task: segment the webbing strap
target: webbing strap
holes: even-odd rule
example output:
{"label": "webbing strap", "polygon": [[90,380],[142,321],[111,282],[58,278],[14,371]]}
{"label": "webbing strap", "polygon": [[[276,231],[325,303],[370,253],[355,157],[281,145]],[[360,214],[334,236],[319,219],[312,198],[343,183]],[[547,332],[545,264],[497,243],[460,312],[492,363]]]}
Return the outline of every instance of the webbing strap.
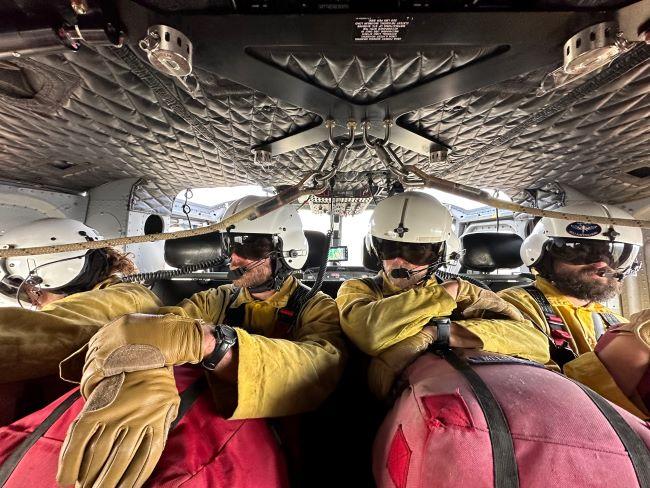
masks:
{"label": "webbing strap", "polygon": [[572,380],[576,385],[580,387],[598,408],[616,433],[627,452],[635,471],[640,488],[650,488],[650,450],[643,441],[609,402],[597,393],[581,383]]}
{"label": "webbing strap", "polygon": [[[7,481],[27,452],[47,431],[72,405],[76,400],[80,398],[80,392],[77,390],[69,396],[51,412],[48,416],[30,435],[25,438],[0,467],[0,487],[4,486]],[[181,400],[177,417],[171,425],[170,431],[174,429],[198,398],[207,386],[207,380],[203,374],[199,379],[185,389],[180,396]]]}
{"label": "webbing strap", "polygon": [[4,486],[7,481],[26,453],[64,413],[80,396],[79,389],[71,394],[49,414],[47,418],[29,435],[24,439],[5,461],[0,468],[0,486]]}
{"label": "webbing strap", "polygon": [[206,376],[203,373],[196,381],[189,386],[181,393],[180,398],[181,399],[177,416],[170,427],[170,431],[174,429],[193,405],[199,397],[206,389],[208,385]]}
{"label": "webbing strap", "polygon": [[461,358],[451,349],[435,351],[449,362],[455,369],[465,377],[474,393],[485,418],[489,433],[493,459],[494,488],[519,488],[518,470],[513,441],[507,420],[498,402],[487,385],[465,360]]}
{"label": "webbing strap", "polygon": [[521,289],[525,290],[534,300],[540,307],[542,311],[547,324],[552,331],[558,330],[568,332],[568,329],[562,317],[556,314],[546,296],[532,284],[530,285],[522,286]]}

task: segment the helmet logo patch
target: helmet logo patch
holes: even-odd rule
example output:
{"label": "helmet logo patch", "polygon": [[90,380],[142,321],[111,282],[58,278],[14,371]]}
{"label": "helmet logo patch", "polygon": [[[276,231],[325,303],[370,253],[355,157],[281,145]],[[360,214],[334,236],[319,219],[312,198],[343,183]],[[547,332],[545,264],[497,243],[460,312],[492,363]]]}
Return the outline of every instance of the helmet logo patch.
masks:
{"label": "helmet logo patch", "polygon": [[404,204],[402,210],[400,222],[396,228],[395,227],[394,231],[401,239],[403,237],[406,232],[408,232],[409,229],[404,226],[404,222],[409,200],[407,197],[404,201]]}
{"label": "helmet logo patch", "polygon": [[589,223],[583,222],[573,222],[566,227],[566,231],[571,235],[578,237],[592,237],[597,235],[601,233],[602,229],[600,225],[596,224]]}

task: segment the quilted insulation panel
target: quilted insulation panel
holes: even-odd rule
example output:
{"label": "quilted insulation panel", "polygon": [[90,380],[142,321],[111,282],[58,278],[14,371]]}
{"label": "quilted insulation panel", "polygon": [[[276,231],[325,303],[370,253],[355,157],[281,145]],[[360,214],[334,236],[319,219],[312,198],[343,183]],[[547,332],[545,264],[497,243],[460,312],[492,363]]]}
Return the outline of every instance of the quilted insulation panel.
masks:
{"label": "quilted insulation panel", "polygon": [[[255,163],[250,151],[251,147],[318,125],[320,116],[195,67],[201,90],[194,99],[162,75],[158,76],[219,144],[208,141],[191,125],[157,102],[155,94],[109,49],[83,48],[78,52],[14,60],[0,64],[0,160],[2,179],[81,191],[123,177],[140,177],[150,181],[157,192],[152,205],[185,188],[246,184],[280,185],[296,182],[303,173],[319,166],[328,146],[322,143],[277,156],[269,163]],[[629,176],[626,172],[650,164],[650,67],[646,64],[628,73],[616,83],[592,95],[561,114],[530,129],[506,145],[490,151],[483,156],[449,172],[445,163],[430,164],[426,158],[401,148],[394,148],[405,163],[418,165],[461,182],[483,187],[497,187],[513,193],[538,181],[554,179],[577,186],[581,191],[605,201],[623,201],[650,196],[650,187],[646,179]],[[545,73],[539,70],[402,116],[399,125],[440,139],[453,147],[453,158],[468,155],[562,94],[535,97],[534,92]],[[356,146],[341,165],[338,189],[345,190],[365,187],[369,171],[374,178],[381,178],[381,165],[367,149]],[[373,71],[388,69],[380,56],[367,66],[357,63],[354,69],[362,79],[379,81],[365,84],[379,97],[396,89],[385,81],[396,73],[374,77]],[[343,74],[350,58],[328,59],[329,66]],[[351,97],[355,96],[353,84],[347,77],[342,85]],[[409,73],[407,83],[418,83],[425,79]]]}

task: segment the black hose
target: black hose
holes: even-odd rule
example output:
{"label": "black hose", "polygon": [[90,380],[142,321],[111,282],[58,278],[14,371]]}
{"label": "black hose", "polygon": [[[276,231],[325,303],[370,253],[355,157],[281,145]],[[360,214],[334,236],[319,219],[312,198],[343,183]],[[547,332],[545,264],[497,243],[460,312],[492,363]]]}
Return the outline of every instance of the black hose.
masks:
{"label": "black hose", "polygon": [[445,271],[439,269],[435,272],[435,276],[441,281],[452,280],[460,278],[470,283],[480,287],[487,290],[490,290],[489,286],[488,286],[480,281],[465,274],[457,274]]}
{"label": "black hose", "polygon": [[173,270],[160,270],[153,272],[135,274],[122,277],[122,282],[130,283],[131,282],[149,282],[162,279],[170,279],[176,276],[182,275],[194,272],[199,270],[212,268],[222,264],[227,260],[224,258],[220,258],[191,265],[187,265]]}
{"label": "black hose", "polygon": [[325,243],[321,262],[315,279],[314,284],[311,289],[303,299],[305,303],[313,297],[320,289],[322,285],[327,267],[329,249],[331,245],[331,239],[333,232],[331,228],[326,235],[327,238]]}

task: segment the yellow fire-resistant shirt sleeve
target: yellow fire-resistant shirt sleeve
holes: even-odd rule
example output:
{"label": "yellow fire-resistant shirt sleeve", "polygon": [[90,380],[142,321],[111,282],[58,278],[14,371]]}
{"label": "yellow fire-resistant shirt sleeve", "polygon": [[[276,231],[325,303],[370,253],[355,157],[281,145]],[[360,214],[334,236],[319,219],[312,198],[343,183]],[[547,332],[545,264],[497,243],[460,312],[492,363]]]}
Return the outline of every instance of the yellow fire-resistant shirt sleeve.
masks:
{"label": "yellow fire-resistant shirt sleeve", "polygon": [[529,321],[500,320],[496,319],[467,319],[465,320],[454,320],[455,323],[470,331],[482,341],[482,350],[524,358],[544,364],[550,360],[548,338]]}
{"label": "yellow fire-resistant shirt sleeve", "polygon": [[156,312],[161,315],[168,314],[178,315],[178,316],[204,320],[207,323],[216,324],[222,322],[225,309],[224,305],[230,294],[230,287],[226,286],[220,286],[219,288],[206,290],[195,294],[188,299],[184,299],[176,306],[168,306],[162,307]]}
{"label": "yellow fire-resistant shirt sleeve", "polygon": [[537,329],[546,334],[550,334],[550,331],[547,325],[541,308],[528,292],[519,288],[516,287],[503,290],[498,293],[499,297],[515,306],[525,317],[533,322]]}
{"label": "yellow fire-resistant shirt sleeve", "polygon": [[637,408],[627,396],[620,389],[602,362],[594,352],[588,352],[564,365],[564,371],[565,375],[587,386],[615,404],[642,419],[646,420],[650,419],[650,417]]}
{"label": "yellow fire-resistant shirt sleeve", "polygon": [[384,298],[379,292],[369,288],[362,280],[348,280],[340,287],[336,301],[340,310],[341,328],[357,347],[368,355],[375,356],[398,342],[419,332],[431,318],[449,316],[456,307],[456,302],[441,286],[434,283]]}
{"label": "yellow fire-resistant shirt sleeve", "polygon": [[240,328],[236,328],[239,344],[239,358],[237,404],[231,418],[236,419],[284,416],[308,411],[318,407],[334,389],[340,377],[344,364],[344,346],[340,330],[338,310],[334,300],[319,292],[304,308],[292,340],[274,339],[250,333]]}
{"label": "yellow fire-resistant shirt sleeve", "polygon": [[85,344],[99,328],[111,320],[129,313],[154,313],[160,305],[156,296],[141,284],[119,283],[102,288],[74,294],[51,303],[39,311],[35,311],[14,307],[0,307],[0,383],[37,378],[53,374],[58,374],[60,362]]}

